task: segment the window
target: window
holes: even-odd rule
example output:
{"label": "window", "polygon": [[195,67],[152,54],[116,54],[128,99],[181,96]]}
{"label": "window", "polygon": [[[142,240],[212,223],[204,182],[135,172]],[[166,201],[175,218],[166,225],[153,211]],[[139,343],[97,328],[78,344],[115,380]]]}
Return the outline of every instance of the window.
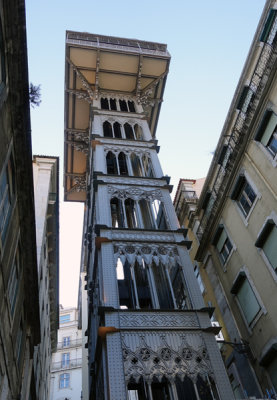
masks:
{"label": "window", "polygon": [[139,125],[135,124],[134,128],[136,140],[143,140],[142,128]]}
{"label": "window", "polygon": [[259,303],[250,283],[246,276],[245,272],[241,271],[238,275],[231,289],[231,293],[235,295],[239,304],[241,310],[248,325],[250,325],[253,321],[261,309],[260,303]]}
{"label": "window", "polygon": [[176,263],[170,270],[170,276],[171,282],[176,304],[177,309],[191,309],[191,305],[188,293],[188,291],[184,278],[182,268]]}
{"label": "window", "polygon": [[126,112],[128,112],[128,109],[127,104],[125,100],[119,100],[120,110]]}
{"label": "window", "polygon": [[233,247],[233,246],[222,224],[218,228],[214,238],[212,244],[216,246],[220,259],[224,265],[226,263],[232,251]]}
{"label": "window", "polygon": [[62,365],[63,369],[64,367],[68,367],[70,364],[70,353],[63,353],[62,356]]}
{"label": "window", "polygon": [[269,12],[268,17],[264,26],[264,28],[261,35],[260,40],[262,42],[267,42],[267,40],[269,36],[270,32],[274,22],[277,11],[277,10],[273,9],[272,8]]}
{"label": "window", "polygon": [[133,173],[133,176],[143,176],[141,163],[140,159],[138,155],[134,153],[132,153],[130,157],[131,165]]}
{"label": "window", "polygon": [[115,154],[110,151],[107,154],[106,158],[107,174],[117,175],[118,173],[117,162]]}
{"label": "window", "polygon": [[112,198],[110,202],[111,211],[112,227],[115,228],[123,228],[124,226],[124,213],[121,200],[116,198]]}
{"label": "window", "polygon": [[205,289],[201,276],[199,270],[199,268],[196,264],[194,267],[194,272],[198,283],[202,294],[204,293]]}
{"label": "window", "polygon": [[272,267],[275,272],[277,273],[277,227],[275,223],[272,219],[268,219],[266,223],[259,236],[255,244],[256,247],[261,248],[268,261]]}
{"label": "window", "polygon": [[154,177],[154,175],[152,165],[150,158],[149,158],[145,155],[143,155],[142,158],[143,167],[145,176],[150,178]]}
{"label": "window", "polygon": [[247,217],[254,203],[256,198],[256,194],[251,186],[246,179],[244,175],[240,175],[237,180],[233,191],[231,195],[231,199],[236,201],[244,217]]}
{"label": "window", "polygon": [[274,159],[277,153],[277,116],[273,111],[269,110],[268,109],[265,113],[257,132],[255,138],[255,140],[263,144],[264,147],[268,150]]}
{"label": "window", "polygon": [[134,140],[135,139],[134,135],[134,131],[133,128],[130,124],[126,123],[125,122],[124,127],[125,135],[126,139]]}
{"label": "window", "polygon": [[128,170],[127,166],[126,155],[122,152],[120,152],[118,156],[118,163],[119,167],[120,175],[128,175]]}
{"label": "window", "polygon": [[60,323],[62,323],[69,322],[70,320],[70,314],[64,314],[66,315],[61,315],[60,318]]}
{"label": "window", "polygon": [[113,136],[113,132],[112,125],[107,121],[106,120],[103,124],[103,127],[104,137],[108,137],[112,138]]}
{"label": "window", "polygon": [[163,230],[167,230],[168,229],[167,225],[166,218],[164,210],[164,206],[162,202],[159,200],[155,199],[152,203],[154,214],[155,221],[157,229]]}
{"label": "window", "polygon": [[61,374],[59,378],[59,387],[60,389],[64,388],[68,388],[70,383],[70,374],[68,373],[63,373],[65,374]]}
{"label": "window", "polygon": [[9,279],[8,288],[8,295],[12,316],[14,313],[16,303],[18,290],[19,282],[19,256],[18,251],[17,249],[15,256],[12,266]]}
{"label": "window", "polygon": [[14,191],[14,169],[11,157],[7,165],[3,170],[0,179],[0,229],[1,241],[4,242],[6,234],[11,214],[12,203]]}
{"label": "window", "polygon": [[62,343],[63,347],[68,347],[70,344],[70,337],[63,337],[63,342]]}
{"label": "window", "polygon": [[136,112],[134,101],[130,100],[127,101],[123,99],[121,99],[118,101],[117,99],[109,98],[101,98],[101,102],[100,100],[101,105],[101,109],[108,110],[112,110],[116,111],[119,109],[124,112]]}

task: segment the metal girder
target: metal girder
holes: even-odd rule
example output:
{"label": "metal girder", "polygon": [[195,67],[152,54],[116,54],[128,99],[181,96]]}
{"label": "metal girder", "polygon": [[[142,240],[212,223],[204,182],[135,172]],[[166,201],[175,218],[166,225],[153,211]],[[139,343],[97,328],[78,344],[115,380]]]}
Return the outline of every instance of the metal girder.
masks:
{"label": "metal girder", "polygon": [[91,101],[93,101],[94,95],[94,93],[89,83],[85,77],[79,70],[77,66],[72,62],[69,57],[66,57],[67,62],[72,66],[73,70],[74,70],[81,81],[83,86],[86,90]]}

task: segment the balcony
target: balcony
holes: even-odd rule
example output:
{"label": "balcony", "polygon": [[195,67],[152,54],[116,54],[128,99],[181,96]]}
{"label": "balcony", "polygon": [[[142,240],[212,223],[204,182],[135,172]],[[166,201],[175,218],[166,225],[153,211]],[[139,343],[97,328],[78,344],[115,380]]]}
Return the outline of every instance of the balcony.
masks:
{"label": "balcony", "polygon": [[66,343],[62,342],[58,342],[57,346],[57,350],[65,349],[74,347],[78,347],[82,346],[82,339],[77,339],[75,340],[70,340],[70,341]]}
{"label": "balcony", "polygon": [[51,371],[65,370],[74,368],[81,367],[82,363],[82,359],[81,358],[77,358],[79,359],[66,360],[52,363],[51,367]]}

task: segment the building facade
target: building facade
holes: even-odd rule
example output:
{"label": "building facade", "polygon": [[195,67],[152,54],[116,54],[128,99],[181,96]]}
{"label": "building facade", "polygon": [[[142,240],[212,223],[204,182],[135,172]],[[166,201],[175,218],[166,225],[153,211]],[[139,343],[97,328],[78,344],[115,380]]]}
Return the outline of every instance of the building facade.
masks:
{"label": "building facade", "polygon": [[170,196],[169,178],[164,176],[157,155],[158,148],[155,136],[170,58],[166,45],[156,43],[73,32],[66,33],[65,152],[65,200],[86,202],[81,269],[81,292],[87,290],[87,295],[79,295],[80,300],[88,303],[80,308],[88,314],[81,317],[87,321],[86,331],[88,354],[88,399],[130,399],[233,399],[233,395],[214,335],[217,330],[210,325],[209,310],[205,307],[188,252],[190,244],[186,237],[186,231],[179,227]]}
{"label": "building facade", "polygon": [[36,399],[33,365],[33,358],[34,346],[40,342],[40,329],[38,283],[38,277],[36,257],[36,241],[33,185],[31,140],[28,73],[26,38],[25,7],[24,1],[18,0],[0,0],[0,7],[0,183],[0,399]]}
{"label": "building facade", "polygon": [[36,394],[38,399],[43,400],[49,400],[51,355],[56,351],[57,345],[57,331],[59,324],[59,306],[58,302],[59,296],[59,159],[56,157],[34,156],[33,161],[34,192],[35,200],[36,234],[39,284],[40,331],[41,333],[41,343],[36,347],[34,355],[34,369],[36,385]]}
{"label": "building facade", "polygon": [[82,395],[82,333],[80,329],[78,329],[78,310],[75,308],[64,308],[60,305],[60,326],[58,332],[58,338],[57,351],[52,355],[51,374],[51,382],[49,400],[75,400],[86,399]]}
{"label": "building facade", "polygon": [[[237,398],[245,398],[249,395],[262,395],[266,398],[276,398],[277,384],[277,314],[276,310],[277,226],[277,177],[276,173],[277,137],[277,81],[276,76],[277,54],[277,1],[267,1],[252,44],[232,102],[195,212],[195,217],[190,218],[189,223],[198,240],[194,258],[199,263],[200,273],[211,285],[215,302],[222,319],[225,332],[234,350],[226,360],[229,375],[236,376],[238,391]],[[250,373],[245,375],[244,370],[252,371],[255,383]],[[241,397],[241,390],[247,388],[247,392]],[[251,368],[243,369],[243,363]]]}
{"label": "building facade", "polygon": [[[222,328],[217,336],[216,336],[222,357],[225,363],[231,385],[236,399],[243,399],[249,396],[261,396],[260,390],[257,384],[257,380],[250,362],[252,358],[249,347],[246,342],[240,339],[240,334],[236,324],[236,320],[233,315],[224,293],[217,275],[214,271],[211,274],[211,269],[204,263],[198,262],[195,257],[199,246],[199,241],[196,234],[200,224],[196,214],[200,193],[196,190],[199,186],[199,180],[185,179],[180,179],[174,200],[174,204],[179,221],[182,226],[188,228],[188,237],[192,243],[190,251],[190,256],[193,263],[194,271],[206,306],[215,308],[211,320],[212,325]],[[204,181],[201,178],[200,183],[203,188]]]}

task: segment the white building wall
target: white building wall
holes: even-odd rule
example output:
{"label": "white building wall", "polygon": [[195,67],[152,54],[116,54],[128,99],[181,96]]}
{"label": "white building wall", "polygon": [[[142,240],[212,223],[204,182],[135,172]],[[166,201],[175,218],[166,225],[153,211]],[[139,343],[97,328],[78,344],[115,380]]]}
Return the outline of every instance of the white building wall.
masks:
{"label": "white building wall", "polygon": [[[58,341],[57,352],[54,353],[52,357],[51,372],[51,381],[50,396],[49,400],[63,400],[66,398],[69,400],[77,400],[81,399],[82,391],[82,331],[78,327],[78,316],[76,308],[63,308],[60,305],[60,328],[58,331]],[[63,317],[68,316],[69,321],[63,322]],[[65,354],[69,354],[68,358],[64,356]]]}

